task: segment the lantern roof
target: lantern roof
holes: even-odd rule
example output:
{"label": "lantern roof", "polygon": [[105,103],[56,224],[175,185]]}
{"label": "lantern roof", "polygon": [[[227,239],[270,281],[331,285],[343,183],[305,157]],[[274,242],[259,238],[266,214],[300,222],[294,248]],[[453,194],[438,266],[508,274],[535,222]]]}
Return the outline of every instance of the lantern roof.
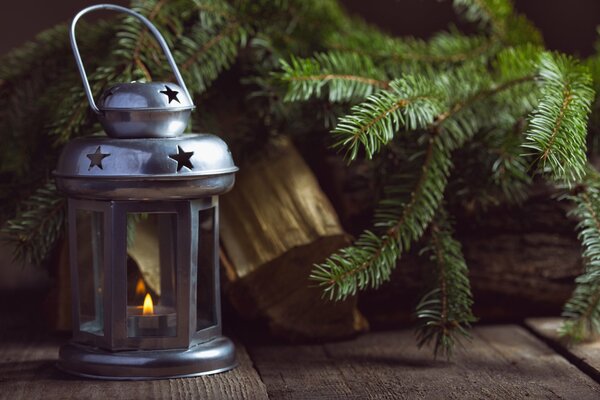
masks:
{"label": "lantern roof", "polygon": [[238,169],[225,142],[216,136],[208,134],[187,134],[170,138],[118,139],[102,136],[94,136],[75,139],[66,144],[54,173],[59,189],[71,195],[90,198],[117,199],[158,199],[193,198],[224,193],[232,187],[234,180],[233,175]]}

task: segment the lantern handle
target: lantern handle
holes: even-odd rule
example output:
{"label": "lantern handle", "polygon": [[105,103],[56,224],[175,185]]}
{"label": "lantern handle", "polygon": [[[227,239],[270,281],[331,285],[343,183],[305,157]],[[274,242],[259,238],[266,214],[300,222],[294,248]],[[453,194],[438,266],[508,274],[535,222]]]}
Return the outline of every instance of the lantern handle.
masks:
{"label": "lantern handle", "polygon": [[178,83],[181,87],[193,107],[193,102],[191,97],[175,62],[168,45],[159,31],[146,17],[130,9],[121,6],[109,4],[98,4],[86,8],[80,11],[73,19],[70,29],[70,39],[71,45],[78,69],[82,79],[85,92],[91,108],[97,114],[101,113],[94,100],[93,95],[86,73],[76,41],[75,32],[76,25],[79,19],[85,14],[93,11],[102,10],[110,10],[122,12],[138,18],[151,32],[155,37],[164,53]]}

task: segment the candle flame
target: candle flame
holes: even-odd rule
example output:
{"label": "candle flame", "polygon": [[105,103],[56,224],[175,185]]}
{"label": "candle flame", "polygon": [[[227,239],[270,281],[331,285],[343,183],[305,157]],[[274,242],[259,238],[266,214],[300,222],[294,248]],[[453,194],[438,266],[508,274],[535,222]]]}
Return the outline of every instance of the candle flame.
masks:
{"label": "candle flame", "polygon": [[152,299],[149,293],[147,293],[144,300],[143,307],[143,315],[153,315],[154,313],[154,308]]}
{"label": "candle flame", "polygon": [[142,278],[138,279],[135,290],[135,294],[138,296],[145,295],[143,294],[147,292],[146,286]]}

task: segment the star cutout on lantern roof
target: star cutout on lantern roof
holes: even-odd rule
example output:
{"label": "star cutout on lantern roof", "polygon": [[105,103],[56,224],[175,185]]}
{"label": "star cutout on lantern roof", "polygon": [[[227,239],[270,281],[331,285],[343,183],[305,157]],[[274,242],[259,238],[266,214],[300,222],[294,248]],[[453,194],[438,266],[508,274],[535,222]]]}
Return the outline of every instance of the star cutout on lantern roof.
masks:
{"label": "star cutout on lantern roof", "polygon": [[180,102],[177,96],[177,95],[179,92],[173,90],[166,85],[165,86],[165,90],[161,91],[160,92],[160,93],[165,94],[168,98],[168,102],[170,105],[171,101],[176,101],[177,103],[181,103]]}
{"label": "star cutout on lantern roof", "polygon": [[170,158],[176,161],[177,161],[177,172],[179,172],[184,166],[191,170],[193,167],[192,163],[191,163],[190,159],[194,153],[195,152],[186,152],[179,146],[177,146],[178,150],[178,154],[170,154],[169,157]]}
{"label": "star cutout on lantern roof", "polygon": [[87,154],[86,157],[90,160],[90,164],[88,170],[90,170],[94,167],[98,167],[99,169],[103,169],[102,160],[111,155],[106,153],[102,153],[101,148],[101,146],[98,146],[95,152],[90,154]]}

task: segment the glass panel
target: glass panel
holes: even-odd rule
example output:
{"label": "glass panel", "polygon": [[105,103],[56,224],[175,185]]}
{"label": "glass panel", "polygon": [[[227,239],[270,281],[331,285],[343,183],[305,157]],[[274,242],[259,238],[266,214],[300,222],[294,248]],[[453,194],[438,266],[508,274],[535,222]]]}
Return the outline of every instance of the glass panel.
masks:
{"label": "glass panel", "polygon": [[175,213],[129,213],[127,217],[127,252],[128,256],[127,309],[127,323],[128,337],[153,337],[176,336],[177,327],[176,308],[176,259],[177,217]]}
{"label": "glass panel", "polygon": [[213,208],[199,211],[199,227],[198,235],[199,239],[197,265],[197,331],[211,326],[216,325],[215,270],[216,257],[215,248],[215,235],[214,222],[215,208]]}
{"label": "glass panel", "polygon": [[98,335],[103,335],[103,306],[104,254],[104,233],[103,213],[99,211],[76,210],[76,223],[77,241],[76,246],[78,277],[80,330]]}

